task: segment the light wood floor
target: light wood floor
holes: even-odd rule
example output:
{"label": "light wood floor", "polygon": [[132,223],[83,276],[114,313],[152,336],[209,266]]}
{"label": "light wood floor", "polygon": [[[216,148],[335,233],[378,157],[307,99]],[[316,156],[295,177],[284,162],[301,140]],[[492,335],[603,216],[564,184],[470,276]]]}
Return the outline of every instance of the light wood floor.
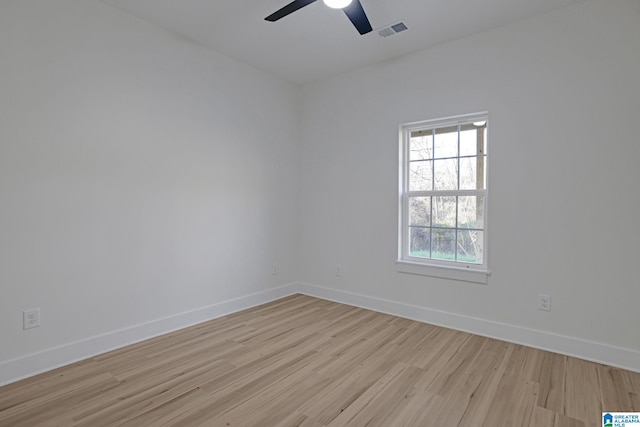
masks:
{"label": "light wood floor", "polygon": [[195,426],[299,426],[303,427],[340,426],[556,426],[601,426],[601,411],[640,411],[640,374],[487,338],[441,328],[375,312],[300,295],[294,296],[179,331],[0,388],[0,426]]}

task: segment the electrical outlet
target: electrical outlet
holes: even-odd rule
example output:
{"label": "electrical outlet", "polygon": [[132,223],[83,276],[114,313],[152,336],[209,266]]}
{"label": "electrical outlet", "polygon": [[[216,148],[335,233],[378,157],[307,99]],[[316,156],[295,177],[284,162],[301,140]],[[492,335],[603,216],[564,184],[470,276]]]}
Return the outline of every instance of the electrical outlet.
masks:
{"label": "electrical outlet", "polygon": [[551,296],[542,294],[541,293],[538,297],[538,309],[544,311],[551,311]]}
{"label": "electrical outlet", "polygon": [[341,277],[342,275],[342,266],[340,264],[336,264],[336,276]]}
{"label": "electrical outlet", "polygon": [[34,309],[31,309],[23,311],[23,329],[25,330],[38,327],[40,326],[40,311],[39,307]]}

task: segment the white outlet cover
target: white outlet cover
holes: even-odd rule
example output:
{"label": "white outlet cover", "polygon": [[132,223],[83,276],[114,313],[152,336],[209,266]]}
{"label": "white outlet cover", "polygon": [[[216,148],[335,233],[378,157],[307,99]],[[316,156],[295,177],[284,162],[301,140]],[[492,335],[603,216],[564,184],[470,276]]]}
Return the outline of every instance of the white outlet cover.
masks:
{"label": "white outlet cover", "polygon": [[551,311],[551,303],[552,301],[551,296],[542,294],[539,295],[538,305],[538,309],[544,311]]}
{"label": "white outlet cover", "polygon": [[40,326],[40,311],[39,307],[34,309],[30,309],[23,311],[23,329],[25,330],[35,328]]}

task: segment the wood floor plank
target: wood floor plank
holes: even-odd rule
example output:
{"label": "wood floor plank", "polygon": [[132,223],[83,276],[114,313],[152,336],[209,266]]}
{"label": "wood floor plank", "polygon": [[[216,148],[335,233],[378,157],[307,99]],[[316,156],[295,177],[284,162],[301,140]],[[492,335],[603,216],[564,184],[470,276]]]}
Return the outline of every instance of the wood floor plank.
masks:
{"label": "wood floor plank", "polygon": [[600,385],[601,397],[603,411],[614,412],[632,412],[634,406],[630,392],[625,388],[619,386],[625,383],[622,370],[604,365],[597,365],[598,380]]}
{"label": "wood floor plank", "polygon": [[394,343],[400,347],[409,350],[415,350],[421,347],[426,339],[427,340],[430,335],[436,332],[439,328],[431,325],[415,322],[413,322],[400,331],[394,340]]}
{"label": "wood floor plank", "polygon": [[258,427],[276,425],[281,420],[285,419],[306,401],[312,399],[321,390],[329,384],[330,380],[309,370],[305,372],[299,371],[276,382],[261,393],[246,401],[221,415],[219,419],[227,425],[234,426]]}
{"label": "wood floor plank", "polygon": [[537,381],[539,380],[544,364],[544,359],[546,352],[520,345],[516,345],[513,352],[512,356],[506,371],[509,375],[516,375],[526,380]]}
{"label": "wood floor plank", "polygon": [[421,373],[421,369],[409,365],[398,377],[388,384],[386,388],[371,401],[371,405],[376,411],[362,410],[352,419],[345,425],[364,425],[372,427],[385,427],[392,423],[396,418],[396,413],[401,413],[405,406],[409,403],[408,400],[412,393],[414,384],[416,380],[416,376]]}
{"label": "wood floor plank", "polygon": [[583,421],[568,417],[564,415],[556,413],[554,422],[553,427],[585,427],[585,423]]}
{"label": "wood floor plank", "polygon": [[531,381],[527,381],[513,375],[508,374],[504,374],[501,380],[496,394],[490,405],[487,416],[484,420],[483,426],[529,426],[533,417],[533,411],[536,406],[539,384]]}
{"label": "wood floor plank", "polygon": [[70,410],[74,422],[79,426],[116,425],[150,412],[198,388],[202,382],[218,377],[228,371],[231,365],[223,361],[213,361],[196,368],[187,368],[184,373],[165,377],[163,381],[153,378],[147,378],[143,381],[123,382],[121,386]]}
{"label": "wood floor plank", "polygon": [[442,373],[446,371],[450,361],[464,344],[468,340],[472,337],[468,334],[444,329],[433,336],[434,342],[433,348],[425,348],[421,351],[414,353],[414,357],[410,358],[412,365],[425,369],[425,374],[423,374],[415,386],[422,392],[433,394],[438,394],[431,391],[434,382]]}
{"label": "wood floor plank", "polygon": [[537,404],[542,407],[553,411],[560,414],[564,414],[565,398],[565,374],[567,357],[549,352],[545,352],[543,356],[542,364],[539,377],[535,379],[540,385]]}
{"label": "wood floor plank", "polygon": [[[587,425],[592,422],[599,421],[603,410],[603,403],[599,395],[600,389],[600,385],[597,372],[597,364],[574,358],[569,357],[567,360],[565,374],[565,408],[564,415],[578,420],[582,420]],[[598,393],[590,392],[585,392],[588,390],[598,390]]]}
{"label": "wood floor plank", "polygon": [[556,413],[550,410],[541,407],[536,405],[533,409],[531,418],[528,427],[554,427]]}
{"label": "wood floor plank", "polygon": [[629,391],[640,394],[640,373],[623,370],[623,376],[625,379],[625,383]]}
{"label": "wood floor plank", "polygon": [[514,345],[494,340],[487,340],[480,353],[467,372],[467,379],[463,385],[457,392],[464,403],[458,408],[452,409],[452,413],[457,412],[458,423],[459,427],[477,425],[478,420],[484,419],[487,415],[490,408],[490,403],[496,392],[501,378],[506,370],[514,349]]}
{"label": "wood floor plank", "polygon": [[587,427],[600,426],[601,411],[640,411],[640,374],[573,358],[302,295],[295,295],[161,336],[12,384],[0,388],[0,427],[19,427],[184,426],[367,427],[457,426]]}
{"label": "wood floor plank", "polygon": [[421,393],[409,398],[408,402],[402,407],[402,411],[394,419],[388,418],[389,427],[403,427],[430,426],[434,425],[432,421],[434,417],[438,417],[443,410],[443,406],[446,400],[443,396],[431,395],[427,393]]}
{"label": "wood floor plank", "polygon": [[273,427],[324,427],[324,425],[320,424],[316,421],[307,417],[303,414],[295,412],[273,425]]}
{"label": "wood floor plank", "polygon": [[460,384],[460,382],[465,380],[465,374],[479,354],[482,347],[486,342],[488,338],[470,335],[456,350],[435,379],[426,390],[431,393],[446,396],[450,395]]}
{"label": "wood floor plank", "polygon": [[[372,425],[374,418],[381,415],[376,406],[382,404],[386,399],[387,394],[391,396],[390,401],[394,403],[394,398],[397,399],[396,393],[402,394],[403,387],[409,385],[409,389],[413,384],[406,384],[416,380],[420,373],[420,369],[403,363],[398,363],[393,366],[385,375],[368,388],[343,411],[333,420],[327,425],[330,427],[339,427],[353,425]],[[371,409],[376,407],[376,411]]]}
{"label": "wood floor plank", "polygon": [[92,377],[86,377],[58,390],[54,393],[46,394],[32,401],[29,401],[2,412],[2,423],[10,426],[19,427],[23,426],[28,427],[35,425],[45,425],[53,419],[66,419],[67,410],[68,406],[75,404],[81,404],[86,397],[102,390],[109,389],[118,382],[110,375],[105,373]]}
{"label": "wood floor plank", "polygon": [[19,405],[32,404],[40,399],[49,399],[54,393],[58,393],[62,390],[76,387],[76,384],[94,376],[98,365],[93,360],[87,360],[73,365],[75,369],[69,369],[68,367],[56,369],[46,373],[12,384],[0,388],[0,414],[6,413],[6,411]]}
{"label": "wood floor plank", "polygon": [[632,403],[632,412],[640,412],[640,373],[632,372],[624,370],[623,369],[622,373],[629,396]]}
{"label": "wood floor plank", "polygon": [[341,370],[335,371],[331,376],[333,380],[329,387],[324,389],[311,401],[303,405],[301,409],[305,414],[323,424],[329,424],[368,389],[385,375],[397,361],[394,357],[397,351],[396,345],[389,344],[368,355],[347,373]]}
{"label": "wood floor plank", "polygon": [[[392,347],[397,353],[398,347],[391,343],[396,335],[396,328],[389,326],[372,335],[366,333],[354,336],[354,339],[346,342],[338,348],[334,348],[332,352],[326,355],[326,362],[318,368],[318,372],[327,375],[336,376],[345,375],[363,363],[367,359],[375,355],[380,351],[385,352],[385,348]],[[395,356],[392,354],[387,354],[387,358]],[[323,352],[326,352],[326,348]]]}

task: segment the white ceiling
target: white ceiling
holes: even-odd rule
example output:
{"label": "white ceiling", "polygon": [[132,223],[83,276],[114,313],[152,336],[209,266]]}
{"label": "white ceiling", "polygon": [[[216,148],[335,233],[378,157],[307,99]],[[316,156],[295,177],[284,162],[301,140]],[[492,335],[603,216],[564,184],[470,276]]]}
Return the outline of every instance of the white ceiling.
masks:
{"label": "white ceiling", "polygon": [[[291,0],[101,0],[106,3],[131,13],[145,20],[225,54],[299,84],[317,80],[416,51],[569,5],[584,0],[360,0],[375,30],[363,37],[359,34],[342,11],[328,8],[319,0],[276,22],[268,22],[263,19]],[[403,21],[410,30],[385,38],[380,37],[375,29]]]}

